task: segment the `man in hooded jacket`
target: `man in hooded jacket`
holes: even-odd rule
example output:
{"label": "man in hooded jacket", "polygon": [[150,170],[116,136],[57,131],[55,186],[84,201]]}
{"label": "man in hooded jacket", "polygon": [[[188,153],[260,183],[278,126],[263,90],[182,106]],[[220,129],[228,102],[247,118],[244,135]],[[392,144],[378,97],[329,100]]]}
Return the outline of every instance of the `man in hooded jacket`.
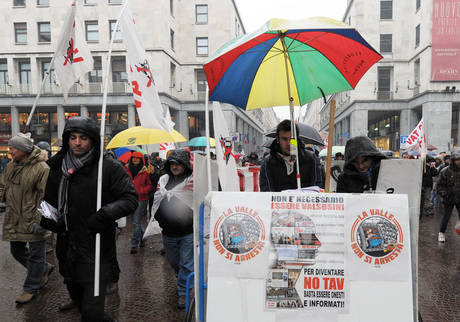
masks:
{"label": "man in hooded jacket", "polygon": [[456,207],[459,218],[460,220],[460,150],[454,150],[451,155],[450,165],[441,170],[439,181],[437,185],[438,194],[441,196],[444,206],[444,215],[441,222],[438,237],[438,242],[445,242],[445,234],[454,206]]}
{"label": "man in hooded jacket", "polygon": [[347,141],[345,149],[345,161],[343,173],[339,174],[336,191],[340,193],[362,193],[365,191],[374,191],[376,188],[380,164],[380,160],[388,158],[377,149],[372,141],[366,136],[359,136],[351,138]]}
{"label": "man in hooded jacket", "polygon": [[[276,131],[276,138],[270,146],[270,154],[264,158],[261,166],[259,186],[261,191],[269,191],[278,192],[290,189],[297,189],[296,166],[295,156],[290,154],[291,124],[291,120],[284,120],[278,124]],[[314,156],[313,152],[300,148],[299,151],[300,167],[301,187],[318,186],[322,185],[321,169]],[[296,132],[299,133],[297,125]]]}
{"label": "man in hooded jacket", "polygon": [[165,166],[166,174],[161,177],[158,184],[157,192],[155,193],[154,202],[160,202],[159,206],[154,216],[162,229],[163,244],[165,248],[167,260],[174,270],[176,275],[178,295],[177,308],[185,308],[185,292],[186,278],[193,270],[194,265],[193,256],[193,211],[190,205],[187,205],[182,198],[178,198],[177,195],[162,196],[162,192],[166,191],[177,190],[180,186],[182,191],[193,191],[192,168],[190,162],[190,154],[184,149],[176,149],[168,156]]}
{"label": "man in hooded jacket", "polygon": [[[115,236],[116,220],[133,212],[137,206],[137,194],[127,173],[117,161],[107,157],[103,158],[102,181],[102,205],[100,209],[96,209],[97,203],[97,191],[98,163],[100,150],[99,127],[95,121],[87,117],[74,117],[66,121],[62,137],[63,146],[60,151],[49,160],[50,172],[45,192],[45,200],[57,209],[59,218],[57,223],[50,219],[42,218],[41,225],[46,228],[57,233],[56,255],[59,261],[59,271],[63,277],[73,303],[79,308],[82,316],[82,321],[113,321],[110,317],[104,314],[105,292],[107,282],[113,279],[116,256],[116,247]],[[100,256],[100,296],[94,297],[95,233],[101,233]]]}

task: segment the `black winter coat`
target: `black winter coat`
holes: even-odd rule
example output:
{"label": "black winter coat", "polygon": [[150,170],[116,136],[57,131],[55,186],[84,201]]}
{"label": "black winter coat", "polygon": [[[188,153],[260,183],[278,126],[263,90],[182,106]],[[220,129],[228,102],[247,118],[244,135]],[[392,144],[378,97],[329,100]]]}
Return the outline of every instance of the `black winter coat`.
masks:
{"label": "black winter coat", "polygon": [[[345,152],[345,161],[343,173],[339,175],[337,185],[336,192],[341,193],[362,193],[368,190],[375,190],[376,188],[380,165],[380,161],[387,158],[374,145],[370,139],[364,136],[358,136],[347,141]],[[372,159],[372,163],[370,171],[367,173],[360,173],[353,164],[353,161],[359,156],[365,156]]]}
{"label": "black winter coat", "polygon": [[[62,174],[61,169],[62,161],[69,148],[68,142],[70,134],[74,132],[84,133],[89,136],[94,144],[94,150],[96,155],[91,163],[76,171],[70,178],[68,197],[67,232],[65,225],[62,220],[57,224],[50,220],[40,223],[46,228],[57,233],[56,255],[59,261],[59,270],[65,282],[73,281],[79,283],[94,282],[95,234],[88,229],[88,219],[96,213],[97,199],[97,185],[99,138],[99,128],[93,120],[85,117],[75,117],[67,121],[63,134],[63,148],[54,156],[48,160],[50,171],[46,187],[44,200],[57,208],[59,186]],[[114,267],[117,267],[115,234],[116,220],[132,213],[137,207],[137,194],[126,171],[118,161],[104,156],[103,165],[102,196],[102,205],[100,213],[107,228],[101,234],[101,266],[100,274],[101,280],[114,279]]]}
{"label": "black winter coat", "polygon": [[441,170],[440,177],[439,181],[437,185],[437,190],[438,194],[442,197],[444,203],[451,204],[456,204],[460,203],[460,168],[456,166],[452,159],[451,164],[447,167]]}
{"label": "black winter coat", "polygon": [[[294,165],[294,170],[288,177],[286,170],[286,166],[284,161],[278,153],[281,151],[278,143],[277,143],[275,139],[270,147],[270,154],[264,158],[261,167],[259,185],[261,191],[269,191],[278,192],[290,189],[297,189],[296,169],[296,165]],[[321,169],[318,165],[312,152],[303,149],[299,149],[301,183],[301,187],[318,186],[322,185]]]}

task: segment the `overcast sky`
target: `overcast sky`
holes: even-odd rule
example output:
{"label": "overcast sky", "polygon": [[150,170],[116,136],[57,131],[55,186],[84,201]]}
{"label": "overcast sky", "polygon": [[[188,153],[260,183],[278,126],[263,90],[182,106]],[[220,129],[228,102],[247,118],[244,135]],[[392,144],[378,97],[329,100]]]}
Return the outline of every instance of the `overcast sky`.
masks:
{"label": "overcast sky", "polygon": [[[343,17],[347,4],[347,0],[235,0],[244,26],[247,33],[254,31],[261,26],[267,21],[272,18],[298,19],[316,16],[323,16],[333,18],[341,21]],[[275,110],[280,118],[289,118],[289,108],[276,108]]]}

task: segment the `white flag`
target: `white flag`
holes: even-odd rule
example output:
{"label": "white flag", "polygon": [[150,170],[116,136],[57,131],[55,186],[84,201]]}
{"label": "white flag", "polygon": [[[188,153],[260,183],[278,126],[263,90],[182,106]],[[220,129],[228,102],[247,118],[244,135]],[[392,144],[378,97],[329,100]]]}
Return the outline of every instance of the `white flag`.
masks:
{"label": "white flag", "polygon": [[85,40],[81,25],[76,18],[76,9],[75,0],[74,0],[67,18],[63,27],[63,31],[60,38],[55,55],[54,66],[56,76],[65,98],[66,99],[70,88],[79,78],[81,76],[93,69],[93,59]]}
{"label": "white flag", "polygon": [[120,19],[121,30],[123,35],[123,41],[126,46],[128,60],[130,65],[129,70],[129,74],[132,86],[135,105],[137,110],[142,127],[160,129],[170,132],[173,128],[174,124],[169,117],[169,109],[161,104],[159,97],[153,78],[149,63],[144,49],[136,32],[135,23],[129,7],[126,7]]}
{"label": "white flag", "polygon": [[232,137],[229,133],[227,125],[219,102],[213,102],[213,113],[214,133],[216,141],[216,157],[218,165],[218,174],[222,191],[240,191],[239,186],[239,176],[238,178],[236,163],[233,151]]}
{"label": "white flag", "polygon": [[421,137],[419,141],[419,155],[422,159],[426,159],[427,152],[427,148],[426,139],[424,128],[423,117],[421,121]]}

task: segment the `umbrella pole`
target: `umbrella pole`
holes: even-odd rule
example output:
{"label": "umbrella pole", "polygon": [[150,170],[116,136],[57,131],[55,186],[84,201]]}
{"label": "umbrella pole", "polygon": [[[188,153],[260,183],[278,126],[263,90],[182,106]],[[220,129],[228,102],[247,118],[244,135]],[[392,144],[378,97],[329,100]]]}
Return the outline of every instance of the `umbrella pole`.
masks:
{"label": "umbrella pole", "polygon": [[[283,47],[283,51],[285,63],[285,68],[287,81],[287,85],[289,101],[290,110],[291,128],[291,156],[292,154],[292,150],[296,150],[294,154],[296,159],[296,169],[297,189],[301,189],[301,182],[300,169],[299,162],[300,164],[299,153],[299,148],[304,148],[298,143],[298,138],[297,131],[295,131],[294,107],[293,97],[291,95],[290,82],[289,78],[288,65],[288,61],[287,48],[285,42],[285,34],[281,33],[280,35],[280,39],[282,43]],[[293,141],[294,138],[294,143]]]}
{"label": "umbrella pole", "polygon": [[326,171],[325,186],[325,190],[326,192],[330,192],[330,183],[331,171],[332,151],[332,147],[334,127],[335,109],[335,99],[330,100],[330,117],[329,124],[328,143],[327,152]]}

